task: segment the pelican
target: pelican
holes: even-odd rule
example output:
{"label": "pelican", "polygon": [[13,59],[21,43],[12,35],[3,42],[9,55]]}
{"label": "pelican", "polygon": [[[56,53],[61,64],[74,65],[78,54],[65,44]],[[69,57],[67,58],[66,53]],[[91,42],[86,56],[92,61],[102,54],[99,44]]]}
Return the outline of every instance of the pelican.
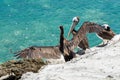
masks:
{"label": "pelican", "polygon": [[60,32],[60,45],[54,46],[32,46],[20,51],[18,51],[14,53],[17,58],[30,58],[34,59],[39,58],[51,60],[49,59],[64,59],[63,54],[63,49],[62,51],[63,44],[62,43],[63,41],[61,40],[64,40],[62,36],[63,36],[64,33],[62,28],[61,27],[60,25],[61,34]]}
{"label": "pelican", "polygon": [[[85,38],[87,33],[96,33],[97,34],[104,39],[111,40],[115,35],[115,33],[110,29],[111,30],[106,30],[106,28],[103,28],[102,25],[97,24],[92,22],[84,22],[77,32],[78,33],[74,36],[73,36],[72,40],[67,43],[68,44],[64,43],[65,47],[66,45],[68,49],[73,50],[78,46],[81,41]],[[72,31],[75,27],[76,26],[74,22],[73,25],[72,24],[71,28],[69,32],[72,32]],[[71,33],[67,34],[69,35]]]}
{"label": "pelican", "polygon": [[70,50],[68,52],[68,49],[64,49],[64,43],[68,42],[68,40],[64,39],[64,31],[63,26],[60,26],[60,32],[61,30],[60,37],[60,45],[54,46],[32,46],[20,51],[18,51],[14,53],[15,55],[15,57],[20,58],[25,58],[38,59],[36,58],[46,59],[46,61],[50,61],[50,62],[54,60],[56,61],[60,61],[64,62],[65,61],[70,61],[74,56],[75,58],[75,53],[74,52]]}
{"label": "pelican", "polygon": [[[110,28],[109,25],[105,24],[103,25],[99,25],[95,23],[89,22],[87,22],[83,23],[82,27],[78,29],[80,30],[76,31],[75,29],[76,24],[77,25],[79,21],[79,17],[74,17],[72,21],[73,22],[69,31],[68,36],[69,37],[71,33],[75,36],[72,37],[76,36],[74,35],[80,33],[79,36],[80,34],[84,35],[82,34],[87,35],[85,34],[88,33],[95,32],[97,33],[95,34],[97,34],[99,38],[103,40],[103,44],[105,39],[106,40],[108,41],[112,39],[115,34]],[[88,41],[86,36],[84,36],[83,40],[80,41],[79,47],[83,47],[84,49],[89,48],[89,46]],[[85,32],[87,33],[83,33],[84,32],[87,31]],[[80,31],[81,31],[81,32],[77,32]],[[83,27],[84,25],[84,29]],[[83,42],[83,46],[82,44]],[[83,28],[83,31],[82,30]],[[98,32],[99,31],[101,32]]]}
{"label": "pelican", "polygon": [[61,33],[60,36],[60,44],[59,48],[60,50],[63,54],[64,58],[66,62],[69,61],[75,57],[76,57],[75,51],[74,53],[71,49],[70,51],[65,45],[64,47],[64,44],[70,42],[64,38],[64,30],[63,26],[60,26]]}
{"label": "pelican", "polygon": [[[68,34],[68,38],[72,32],[73,37],[74,36],[78,33],[77,32],[74,28],[79,22],[80,21],[79,17],[73,17],[72,22],[72,24]],[[86,36],[85,37],[79,44],[78,47],[83,49],[84,50],[88,49],[89,47],[88,40]]]}

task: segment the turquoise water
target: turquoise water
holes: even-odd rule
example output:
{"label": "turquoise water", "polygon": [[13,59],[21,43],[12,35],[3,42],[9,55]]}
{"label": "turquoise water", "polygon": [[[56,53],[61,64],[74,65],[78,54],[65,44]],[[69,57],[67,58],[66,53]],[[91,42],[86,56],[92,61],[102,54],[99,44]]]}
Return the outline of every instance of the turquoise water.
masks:
{"label": "turquoise water", "polygon": [[[120,23],[120,1],[118,0],[0,0],[0,63],[9,60],[15,59],[13,56],[12,52],[17,52],[15,51],[21,50],[25,48],[33,45],[42,46],[55,45],[59,44],[59,33],[60,35],[59,26],[62,25],[63,25],[65,30],[65,37],[67,37],[67,34],[72,21],[71,21],[74,16],[78,16],[82,19],[81,20],[76,29],[78,29],[81,24],[85,21],[91,21],[96,22],[100,24],[106,23],[109,24],[114,31],[116,33],[120,33],[120,27],[119,29]],[[102,41],[98,39],[95,34],[89,34],[88,37],[90,46],[94,46],[100,43]]]}

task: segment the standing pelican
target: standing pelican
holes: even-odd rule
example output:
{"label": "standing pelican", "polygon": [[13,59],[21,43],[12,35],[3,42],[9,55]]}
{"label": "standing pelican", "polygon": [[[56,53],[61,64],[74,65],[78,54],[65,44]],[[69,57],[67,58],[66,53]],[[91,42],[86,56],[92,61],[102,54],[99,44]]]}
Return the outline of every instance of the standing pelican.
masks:
{"label": "standing pelican", "polygon": [[[79,22],[80,21],[79,17],[74,17],[72,20],[72,24],[68,34],[68,38],[72,32],[73,37],[74,36],[78,33],[77,32],[74,28],[74,26],[76,26]],[[87,50],[85,49],[89,48],[88,40],[86,36],[85,35],[85,39],[84,37],[83,40],[79,43],[78,47],[82,48],[83,50]]]}

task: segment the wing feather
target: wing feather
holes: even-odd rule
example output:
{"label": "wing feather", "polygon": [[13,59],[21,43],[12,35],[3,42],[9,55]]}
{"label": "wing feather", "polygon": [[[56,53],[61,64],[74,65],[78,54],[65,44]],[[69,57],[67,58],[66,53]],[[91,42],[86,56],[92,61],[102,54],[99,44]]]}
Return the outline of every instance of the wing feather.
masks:
{"label": "wing feather", "polygon": [[33,58],[31,59],[38,58],[45,58],[50,59],[51,58],[55,59],[60,58],[61,53],[58,46],[53,46],[43,47],[39,47],[34,46],[27,48],[23,50],[16,52],[15,51],[15,56],[18,58]]}
{"label": "wing feather", "polygon": [[64,37],[64,33],[63,26],[60,26],[60,32],[61,30],[60,39],[60,46],[38,46],[40,47],[34,46],[30,47],[20,51],[16,52],[15,51],[15,56],[18,58],[34,58],[32,59],[37,58],[43,58],[52,59],[50,58],[55,59],[61,58],[61,51],[63,54],[63,47],[64,47],[63,43]]}

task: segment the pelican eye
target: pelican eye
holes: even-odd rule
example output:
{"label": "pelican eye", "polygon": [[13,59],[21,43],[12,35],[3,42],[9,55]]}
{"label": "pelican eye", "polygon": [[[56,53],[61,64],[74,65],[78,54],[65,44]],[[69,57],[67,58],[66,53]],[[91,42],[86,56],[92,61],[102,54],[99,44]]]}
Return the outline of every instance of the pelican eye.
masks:
{"label": "pelican eye", "polygon": [[105,30],[108,31],[110,31],[110,27],[109,26],[105,26]]}

